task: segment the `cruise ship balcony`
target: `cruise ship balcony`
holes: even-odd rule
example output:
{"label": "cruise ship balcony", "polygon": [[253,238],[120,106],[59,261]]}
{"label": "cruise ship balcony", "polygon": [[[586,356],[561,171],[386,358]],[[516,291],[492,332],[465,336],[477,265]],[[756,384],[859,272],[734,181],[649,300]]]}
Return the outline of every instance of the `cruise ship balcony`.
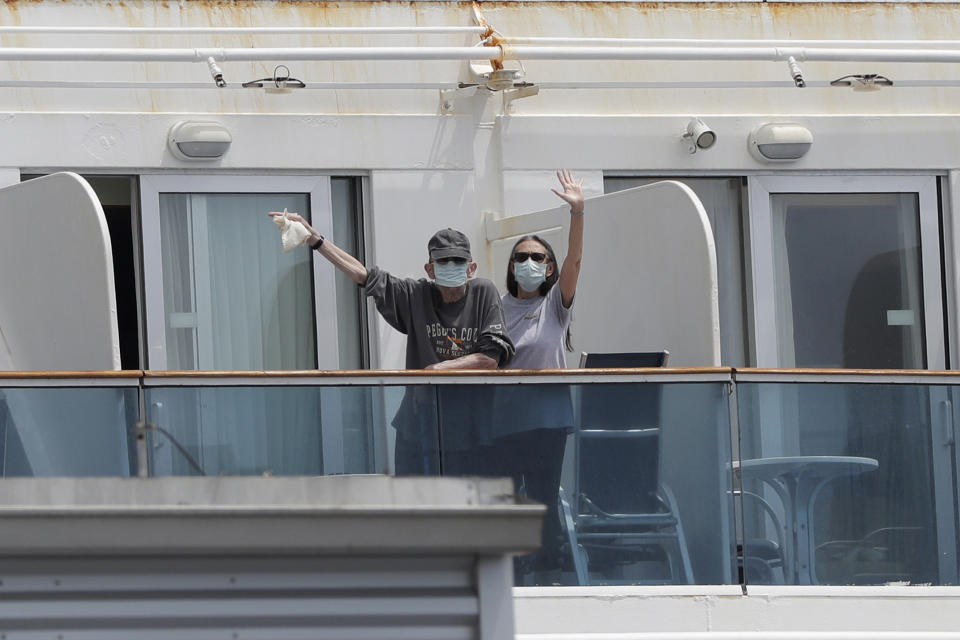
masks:
{"label": "cruise ship balcony", "polygon": [[359,474],[512,476],[517,495],[548,503],[541,552],[515,560],[517,586],[674,585],[930,585],[956,585],[958,580],[958,425],[952,410],[960,374],[927,372],[770,370],[710,368],[507,372],[142,372],[72,373],[10,372],[0,374],[0,458],[3,477],[260,476],[305,476]]}

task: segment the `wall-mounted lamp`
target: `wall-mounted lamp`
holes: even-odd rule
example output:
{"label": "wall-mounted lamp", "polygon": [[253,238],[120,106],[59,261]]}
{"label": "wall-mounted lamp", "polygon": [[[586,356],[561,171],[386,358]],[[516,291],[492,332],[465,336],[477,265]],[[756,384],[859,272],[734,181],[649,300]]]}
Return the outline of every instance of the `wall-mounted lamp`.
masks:
{"label": "wall-mounted lamp", "polygon": [[694,118],[687,123],[686,131],[682,137],[689,144],[689,153],[694,154],[699,149],[709,149],[714,145],[717,139],[717,134],[699,118]]}
{"label": "wall-mounted lamp", "polygon": [[228,149],[232,141],[231,133],[222,125],[215,122],[204,122],[182,121],[176,123],[170,130],[168,134],[168,145],[172,153],[180,159],[193,161],[212,160],[222,157]]}
{"label": "wall-mounted lamp", "polygon": [[748,137],[748,149],[755,158],[764,162],[783,162],[794,161],[804,156],[809,150],[812,145],[813,139],[812,133],[806,128],[801,125],[793,123],[767,123],[753,130]]}

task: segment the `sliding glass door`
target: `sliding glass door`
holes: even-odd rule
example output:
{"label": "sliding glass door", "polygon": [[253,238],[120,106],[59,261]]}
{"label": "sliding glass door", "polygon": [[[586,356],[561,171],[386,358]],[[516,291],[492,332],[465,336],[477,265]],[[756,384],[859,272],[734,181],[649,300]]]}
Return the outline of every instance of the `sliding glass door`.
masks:
{"label": "sliding glass door", "polygon": [[[756,365],[762,367],[873,369],[945,369],[942,274],[936,177],[928,176],[784,176],[750,178],[750,248]],[[818,496],[816,514],[837,514],[837,529],[795,530],[823,562],[822,580],[852,580],[829,577],[830,553],[839,540],[871,536],[899,543],[909,535],[921,534],[925,545],[948,549],[955,548],[955,468],[951,450],[941,439],[953,409],[947,388],[929,387],[919,393],[904,386],[866,385],[840,393],[812,379],[805,384],[772,385],[753,403],[742,404],[741,418],[768,425],[761,431],[740,433],[742,456],[758,466],[771,459],[807,464],[816,459],[836,463],[851,460],[874,466],[874,471],[832,483]],[[939,576],[956,576],[954,555],[940,555]],[[868,503],[856,496],[861,491],[886,491],[884,499]],[[919,455],[928,461],[927,467],[903,473]],[[776,502],[769,488],[757,486],[755,496]],[[748,526],[764,522],[764,517],[748,515]],[[936,519],[936,529],[918,525]]]}
{"label": "sliding glass door", "polygon": [[[335,369],[340,367],[338,315],[328,311],[338,307],[333,269],[304,248],[286,253],[281,252],[280,233],[266,213],[285,209],[303,214],[320,233],[333,236],[330,178],[326,177],[279,177],[146,175],[141,178],[147,319],[148,367],[155,370],[260,370]],[[351,336],[360,330],[359,326],[343,327]]]}
{"label": "sliding glass door", "polygon": [[[322,256],[303,247],[283,253],[279,230],[267,213],[285,210],[302,214],[316,229],[362,259],[362,237],[357,222],[360,206],[356,178],[169,175],[141,176],[148,367],[153,370],[222,370],[245,371],[362,368],[364,347],[361,289],[345,278],[337,280],[336,271]],[[335,394],[292,393],[286,388],[225,391],[201,386],[187,390],[158,388],[147,409],[150,422],[168,430],[206,473],[343,473],[361,464],[348,455],[350,451],[371,451],[374,446],[370,415]],[[159,441],[153,453],[156,474],[188,472],[190,467],[178,450]]]}
{"label": "sliding glass door", "polygon": [[943,369],[945,362],[937,195],[935,177],[889,176],[881,177],[757,177],[750,180],[750,223],[756,365],[762,367],[823,367],[873,369]]}

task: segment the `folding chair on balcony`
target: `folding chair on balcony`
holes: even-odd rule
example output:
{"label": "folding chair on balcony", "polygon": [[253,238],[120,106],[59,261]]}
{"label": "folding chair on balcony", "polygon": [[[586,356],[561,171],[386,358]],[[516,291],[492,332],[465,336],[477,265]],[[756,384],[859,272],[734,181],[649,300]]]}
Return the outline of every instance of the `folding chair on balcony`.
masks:
{"label": "folding chair on balcony", "polygon": [[772,533],[776,539],[752,537],[745,540],[741,553],[743,576],[748,584],[784,584],[786,579],[786,566],[784,546],[787,534],[775,510],[762,495],[748,490],[740,489],[733,494],[742,496],[745,511],[748,502],[756,507],[764,517],[769,519],[772,524]]}
{"label": "folding chair on balcony", "polygon": [[[561,490],[561,512],[565,521],[578,583],[687,584],[692,582],[692,572],[676,504],[669,489],[659,482],[660,434],[660,388],[654,385],[614,384],[587,384],[579,389],[580,420],[574,434],[575,484],[571,501]],[[580,367],[664,366],[667,358],[666,351],[637,354],[583,354]]]}
{"label": "folding chair on balcony", "polygon": [[582,352],[579,367],[584,368],[654,368],[665,367],[669,358],[669,351],[664,350],[660,351],[611,353],[590,353]]}

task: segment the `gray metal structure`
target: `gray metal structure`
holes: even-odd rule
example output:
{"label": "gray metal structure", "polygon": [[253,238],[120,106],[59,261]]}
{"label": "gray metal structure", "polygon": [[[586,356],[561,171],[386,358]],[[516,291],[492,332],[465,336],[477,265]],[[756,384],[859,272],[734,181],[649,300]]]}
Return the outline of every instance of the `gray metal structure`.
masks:
{"label": "gray metal structure", "polygon": [[64,640],[101,638],[352,639],[498,639],[514,637],[511,553],[531,551],[539,545],[542,505],[516,504],[510,480],[340,476],[312,478],[29,478],[0,480],[0,636],[8,640],[44,638]]}

